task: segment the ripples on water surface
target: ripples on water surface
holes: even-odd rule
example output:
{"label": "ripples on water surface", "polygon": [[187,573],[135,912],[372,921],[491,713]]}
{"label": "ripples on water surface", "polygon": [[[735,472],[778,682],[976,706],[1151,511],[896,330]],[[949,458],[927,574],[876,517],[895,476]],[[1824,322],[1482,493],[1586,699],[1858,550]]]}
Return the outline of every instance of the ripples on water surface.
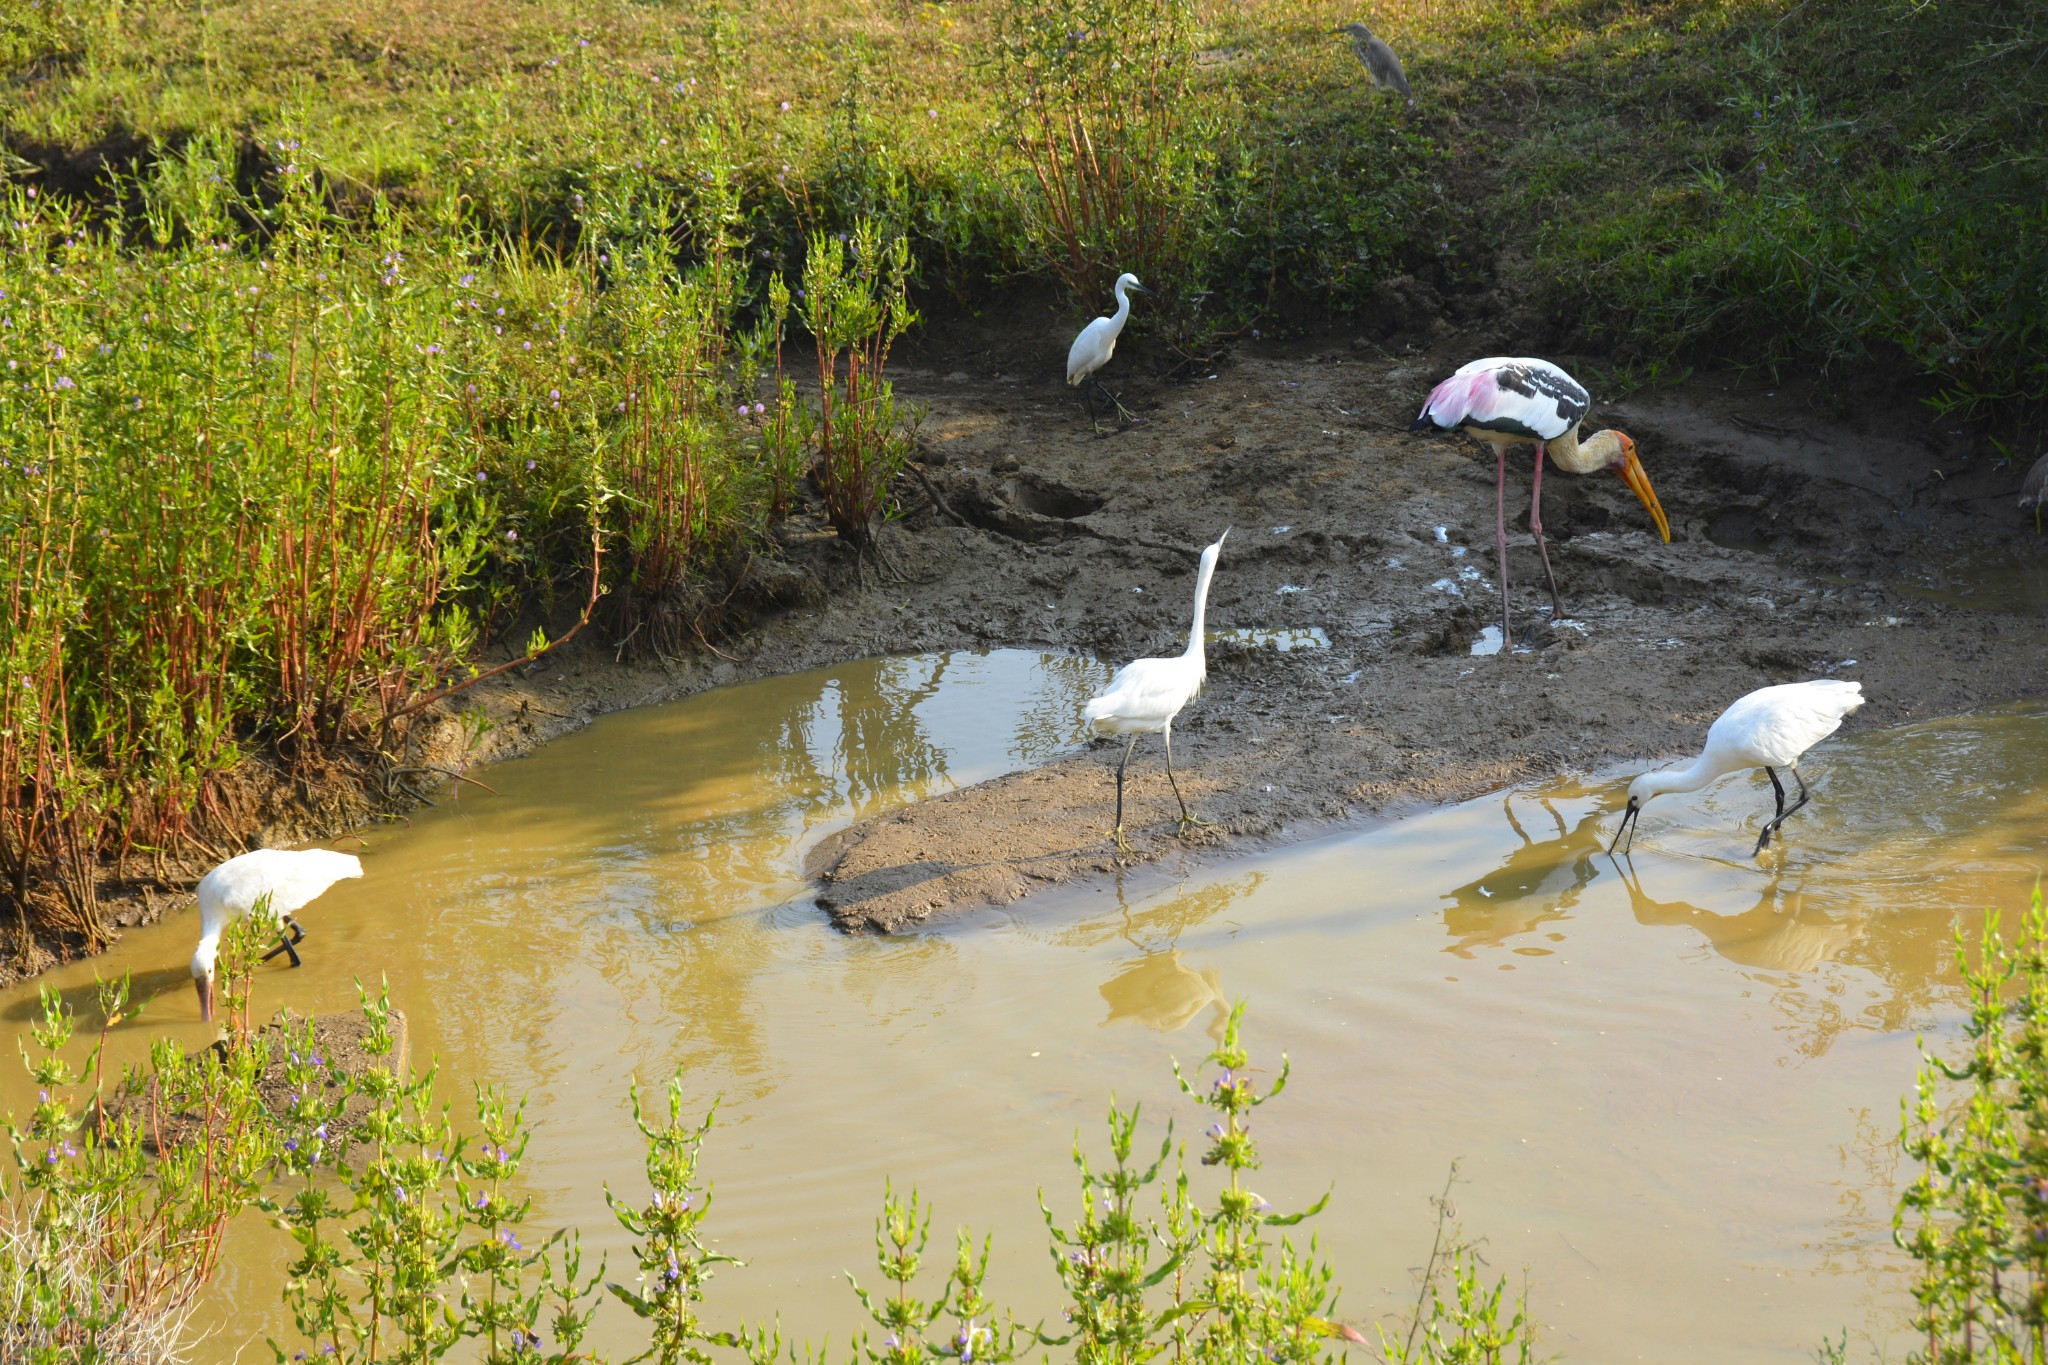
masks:
{"label": "ripples on water surface", "polygon": [[[1629,865],[1604,858],[1622,784],[1559,782],[1248,858],[1135,873],[1125,886],[1063,891],[915,936],[848,940],[823,926],[797,873],[802,850],[850,819],[1041,760],[1076,741],[1078,703],[1108,672],[1084,660],[1016,651],[851,664],[612,717],[490,775],[498,797],[471,791],[371,839],[364,881],[341,884],[308,912],[307,968],[261,975],[258,1008],[352,1008],[352,977],[385,974],[452,1098],[478,1079],[529,1092],[536,1133],[526,1168],[540,1226],[575,1225],[620,1268],[630,1263],[600,1191],[643,1189],[625,1088],[683,1066],[691,1104],[723,1103],[708,1155],[719,1249],[751,1259],[712,1284],[709,1322],[771,1318],[814,1340],[857,1323],[840,1271],[872,1270],[872,1221],[886,1175],[934,1200],[941,1230],[963,1221],[998,1234],[993,1289],[1028,1318],[1053,1310],[1035,1190],[1068,1212],[1074,1131],[1097,1151],[1107,1097],[1143,1101],[1148,1125],[1196,1117],[1173,1090],[1169,1058],[1198,1063],[1231,1000],[1249,1001],[1249,1041],[1269,1067],[1289,1052],[1297,1084],[1261,1117],[1259,1191],[1284,1209],[1335,1189],[1320,1230],[1353,1318],[1400,1311],[1432,1232],[1426,1200],[1461,1157],[1460,1212],[1500,1271],[1528,1270],[1549,1349],[1587,1360],[1801,1361],[1825,1332],[1894,1332],[1908,1301],[1889,1237],[1891,1142],[1914,1068],[1913,1029],[1947,1032],[1957,1015],[1949,929],[1957,913],[2022,904],[2048,857],[2047,715],[2014,711],[1835,739],[1808,762],[1816,803],[1792,819],[1783,857],[1746,858],[1770,792],[1760,777],[1650,804]],[[167,993],[115,1049],[134,1058],[154,1032],[202,1042],[185,971],[197,916],[190,910],[50,979],[83,1002],[96,965]],[[224,1323],[213,1358],[281,1326],[279,1238],[252,1218],[239,1228],[209,1310]],[[3,1002],[17,1029],[32,1005],[32,988]],[[19,1113],[28,1097],[16,1070],[0,1094]],[[604,1347],[631,1342],[612,1308]]]}

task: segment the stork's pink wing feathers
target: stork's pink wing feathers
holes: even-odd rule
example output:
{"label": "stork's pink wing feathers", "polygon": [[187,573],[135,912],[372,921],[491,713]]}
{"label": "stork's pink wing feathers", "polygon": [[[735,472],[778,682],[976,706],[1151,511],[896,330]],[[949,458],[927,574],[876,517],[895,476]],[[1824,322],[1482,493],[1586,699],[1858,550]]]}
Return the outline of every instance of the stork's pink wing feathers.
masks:
{"label": "stork's pink wing feathers", "polygon": [[1490,357],[1468,363],[1434,388],[1412,429],[1471,430],[1496,433],[1527,440],[1551,440],[1576,427],[1590,404],[1585,390],[1560,367],[1538,358]]}

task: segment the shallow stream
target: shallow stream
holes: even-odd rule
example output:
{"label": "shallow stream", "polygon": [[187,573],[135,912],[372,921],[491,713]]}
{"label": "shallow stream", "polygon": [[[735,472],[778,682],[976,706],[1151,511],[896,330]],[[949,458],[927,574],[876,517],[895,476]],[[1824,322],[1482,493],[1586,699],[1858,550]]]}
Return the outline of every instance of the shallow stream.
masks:
{"label": "shallow stream", "polygon": [[[1783,852],[1749,857],[1770,790],[1759,774],[1649,806],[1628,864],[1605,858],[1622,784],[1565,780],[1244,857],[1146,869],[1119,885],[1063,890],[902,938],[846,938],[827,928],[798,872],[805,849],[849,820],[1042,760],[1077,742],[1079,703],[1108,671],[1073,657],[1010,651],[855,663],[609,717],[395,827],[369,831],[365,879],[340,885],[304,913],[306,967],[259,975],[258,1012],[351,1009],[355,978],[385,977],[458,1109],[474,1079],[528,1093],[535,1134],[526,1169],[538,1226],[577,1225],[620,1274],[630,1259],[601,1191],[645,1192],[625,1091],[683,1068],[690,1105],[722,1104],[707,1156],[717,1248],[751,1262],[714,1280],[706,1319],[716,1327],[781,1317],[785,1334],[842,1342],[861,1319],[840,1272],[873,1282],[873,1223],[886,1177],[936,1205],[934,1262],[960,1222],[997,1234],[991,1294],[1029,1320],[1057,1311],[1036,1193],[1070,1215],[1074,1135],[1099,1155],[1107,1099],[1142,1103],[1153,1140],[1169,1115],[1192,1140],[1205,1121],[1175,1090],[1170,1061],[1197,1066],[1231,999],[1247,1000],[1249,1044],[1270,1070],[1288,1052],[1295,1084],[1258,1118],[1259,1192],[1284,1210],[1333,1192],[1319,1229],[1353,1320],[1402,1312],[1433,1231],[1428,1201],[1458,1158],[1457,1209],[1495,1268],[1527,1282],[1549,1349],[1580,1360],[1797,1361],[1843,1326],[1894,1344],[1910,1300],[1889,1232],[1898,1101],[1914,1080],[1916,1029],[1943,1042],[1958,1019],[1950,925],[1993,904],[2016,912],[2048,863],[2048,712],[2002,711],[1886,732],[1850,728],[1809,757],[1815,803],[1790,821]],[[86,1005],[93,974],[128,971],[162,998],[114,1040],[118,1059],[139,1057],[153,1035],[204,1042],[185,969],[198,918],[190,909],[46,980]],[[219,1325],[206,1357],[225,1361],[281,1331],[279,1237],[253,1217],[237,1228],[204,1318]],[[603,1311],[598,1344],[622,1354],[636,1341],[616,1304]],[[33,985],[0,998],[12,1028],[30,1015]],[[30,1100],[17,1065],[0,1083],[0,1108]]]}

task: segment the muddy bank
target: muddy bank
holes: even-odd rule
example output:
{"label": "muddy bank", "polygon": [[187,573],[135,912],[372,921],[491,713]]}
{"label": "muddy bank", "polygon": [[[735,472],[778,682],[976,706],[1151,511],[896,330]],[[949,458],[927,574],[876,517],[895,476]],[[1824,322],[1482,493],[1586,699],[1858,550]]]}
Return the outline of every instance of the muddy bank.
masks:
{"label": "muddy bank", "polygon": [[[1727,701],[1763,683],[1827,675],[1862,678],[1871,701],[1851,725],[1886,725],[2042,693],[2048,545],[2010,504],[2023,468],[2003,467],[1915,409],[1748,381],[1705,379],[1615,403],[1597,401],[1588,427],[1619,424],[1634,434],[1674,529],[1664,546],[1619,478],[1551,476],[1544,515],[1569,622],[1551,626],[1527,519],[1529,457],[1510,459],[1511,566],[1517,634],[1526,651],[1475,657],[1471,647],[1495,621],[1492,454],[1472,441],[1407,437],[1404,429],[1432,383],[1464,359],[1504,349],[1503,337],[1448,332],[1250,348],[1176,383],[1159,356],[1119,356],[1108,373],[1142,421],[1098,436],[1047,358],[1063,355],[1071,321],[1035,311],[1033,326],[990,346],[984,334],[934,334],[895,370],[901,395],[928,408],[920,466],[899,487],[908,514],[883,535],[890,573],[862,572],[831,534],[800,517],[748,571],[735,597],[740,633],[676,661],[635,661],[594,629],[575,648],[461,694],[425,720],[411,781],[441,800],[489,800],[487,767],[620,708],[670,700],[714,686],[877,654],[1031,645],[1090,651],[1113,663],[1183,647],[1198,548],[1231,526],[1209,607],[1211,630],[1255,635],[1211,644],[1207,692],[1175,724],[1181,787],[1206,823],[1180,836],[1156,738],[1141,739],[1131,766],[1127,827],[1135,850],[1118,860],[1107,838],[1120,745],[1104,742],[1046,767],[972,787],[842,832],[812,857],[822,903],[845,929],[887,929],[1176,852],[1285,837],[1317,822],[1461,798],[1529,777],[1688,750]],[[161,897],[118,918],[142,923],[181,903]],[[1592,362],[1555,357],[1590,379]]]}
{"label": "muddy bank", "polygon": [[[1467,797],[1520,779],[1695,749],[1707,724],[1735,696],[1766,683],[1823,675],[1863,679],[1871,702],[1851,724],[1888,725],[2042,693],[2048,546],[2010,503],[2020,475],[1912,410],[1859,420],[1839,395],[1782,392],[1764,381],[1708,380],[1596,407],[1590,426],[1619,425],[1635,435],[1674,529],[1665,546],[1621,480],[1604,475],[1546,480],[1545,522],[1569,621],[1552,626],[1527,518],[1529,458],[1510,459],[1511,577],[1519,650],[1486,657],[1472,648],[1495,621],[1492,453],[1471,441],[1409,438],[1403,430],[1432,383],[1467,357],[1501,350],[1501,338],[1471,337],[1400,350],[1345,342],[1240,358],[1185,385],[1127,385],[1140,425],[1097,438],[1066,391],[1038,376],[954,372],[905,378],[931,410],[930,481],[966,529],[916,519],[901,543],[922,584],[902,589],[893,649],[1044,643],[1090,650],[1114,662],[1182,647],[1198,547],[1231,525],[1211,600],[1210,626],[1301,647],[1212,644],[1207,691],[1175,725],[1182,790],[1208,824],[1181,837],[1156,738],[1142,739],[1132,765],[1129,866],[1184,848],[1274,837],[1306,823]],[[1050,766],[967,789],[843,832],[813,857],[823,904],[846,929],[897,929],[949,908],[1010,901],[1037,887],[1117,867],[1107,836],[1120,743],[1106,742]]]}

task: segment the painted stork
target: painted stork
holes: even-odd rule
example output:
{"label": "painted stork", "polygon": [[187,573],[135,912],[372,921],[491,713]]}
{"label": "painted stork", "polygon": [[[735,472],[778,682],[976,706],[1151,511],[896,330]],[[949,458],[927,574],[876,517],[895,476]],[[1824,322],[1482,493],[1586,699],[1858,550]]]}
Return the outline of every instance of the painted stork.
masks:
{"label": "painted stork", "polygon": [[1201,553],[1188,647],[1182,654],[1169,658],[1141,658],[1123,667],[1113,677],[1107,691],[1087,703],[1082,714],[1096,735],[1131,735],[1117,772],[1117,806],[1113,836],[1120,851],[1130,849],[1123,830],[1123,801],[1125,770],[1139,735],[1160,732],[1165,740],[1167,775],[1181,810],[1181,830],[1198,822],[1189,812],[1172,770],[1170,727],[1177,715],[1199,691],[1205,677],[1204,631],[1206,600],[1222,545],[1229,529]]}
{"label": "painted stork", "polygon": [[1358,59],[1372,78],[1377,89],[1392,91],[1405,100],[1412,98],[1410,85],[1399,60],[1388,44],[1371,32],[1362,22],[1349,22],[1335,32],[1348,34]]}
{"label": "painted stork", "polygon": [[[1761,853],[1784,820],[1809,802],[1809,793],[1795,766],[1804,752],[1839,729],[1844,718],[1862,705],[1861,682],[1825,679],[1770,686],[1756,690],[1735,701],[1711,724],[1702,754],[1685,768],[1644,773],[1629,786],[1627,808],[1609,853],[1622,844],[1647,801],[1660,794],[1697,791],[1724,774],[1763,767],[1776,792],[1776,813],[1764,825],[1753,855]],[[1789,768],[1798,785],[1799,797],[1789,808],[1776,768]]]}
{"label": "painted stork", "polygon": [[258,850],[232,857],[207,873],[197,886],[202,932],[190,965],[204,1020],[211,1020],[214,1006],[215,964],[219,938],[230,922],[246,915],[267,898],[268,913],[280,924],[280,944],[264,955],[264,962],[284,952],[293,968],[302,965],[296,946],[306,934],[292,916],[340,880],[363,876],[360,860],[353,855],[321,849],[297,850]]}
{"label": "painted stork", "polygon": [[1547,552],[1540,514],[1541,483],[1546,452],[1559,468],[1578,475],[1613,468],[1643,502],[1665,543],[1671,540],[1668,522],[1638,456],[1633,439],[1620,430],[1601,430],[1581,444],[1577,433],[1590,402],[1587,391],[1559,366],[1537,358],[1488,357],[1468,363],[1434,388],[1410,432],[1463,430],[1492,445],[1497,457],[1496,541],[1499,565],[1504,652],[1513,645],[1508,609],[1507,541],[1505,515],[1505,454],[1508,447],[1525,441],[1536,447],[1530,526],[1544,569],[1556,620],[1564,615]]}
{"label": "painted stork", "polygon": [[[1067,361],[1067,384],[1079,387],[1111,359],[1118,338],[1128,319],[1131,307],[1130,291],[1149,294],[1133,274],[1127,272],[1120,275],[1112,289],[1118,306],[1110,316],[1094,318],[1085,326],[1072,343]],[[1129,419],[1130,415],[1097,379],[1095,387],[1108,397],[1119,414]],[[1093,394],[1083,390],[1092,425],[1096,420]]]}

